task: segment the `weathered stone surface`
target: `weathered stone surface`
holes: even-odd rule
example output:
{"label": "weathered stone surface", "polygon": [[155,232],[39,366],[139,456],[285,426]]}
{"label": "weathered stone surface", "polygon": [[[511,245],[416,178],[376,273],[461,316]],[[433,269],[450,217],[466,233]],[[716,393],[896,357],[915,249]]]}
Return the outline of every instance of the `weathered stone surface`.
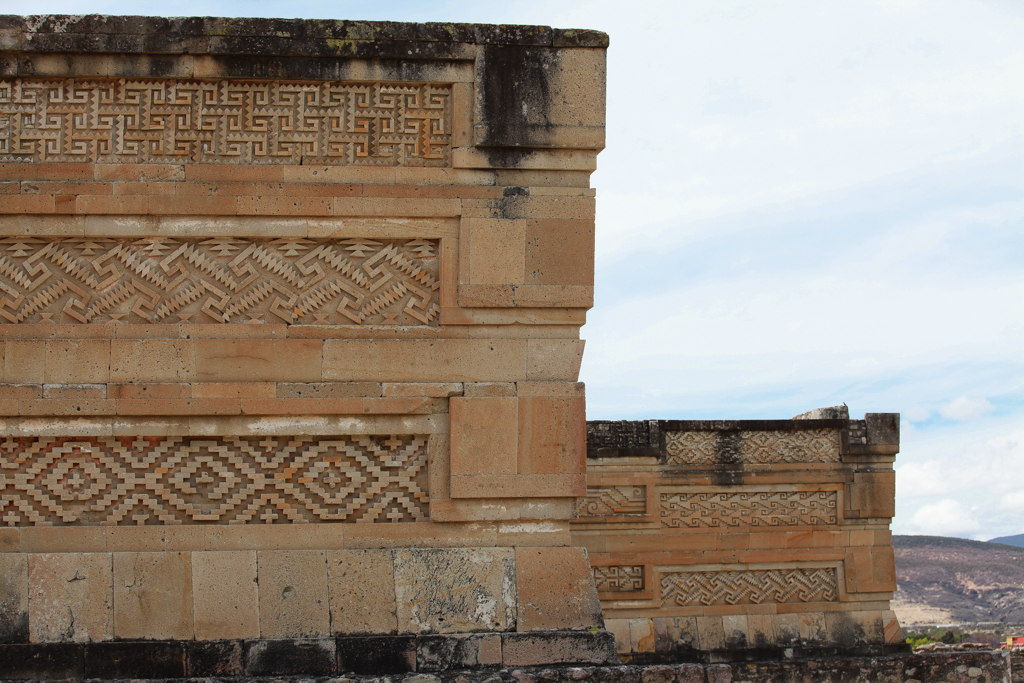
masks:
{"label": "weathered stone surface", "polygon": [[363,636],[361,637],[340,637],[336,639],[339,670],[345,672],[376,675],[393,674],[415,671],[417,662],[416,639],[411,636]]}
{"label": "weathered stone surface", "polygon": [[393,551],[386,549],[367,549],[363,550],[333,550],[327,552],[327,566],[330,601],[330,620],[332,632],[336,634],[393,634],[397,632],[397,624]]}
{"label": "weathered stone surface", "polygon": [[142,552],[138,553],[113,553],[114,636],[119,639],[190,640],[193,635],[193,604],[191,554],[186,552]]}
{"label": "weathered stone surface", "polygon": [[584,550],[579,548],[517,548],[515,552],[516,570],[518,625],[518,631],[577,629],[586,629],[602,626],[601,608],[593,582],[593,576]]}
{"label": "weathered stone surface", "polygon": [[250,676],[303,675],[324,675],[336,671],[336,645],[334,639],[281,639],[263,640],[245,642],[246,674]]}
{"label": "weathered stone surface", "polygon": [[256,552],[251,551],[222,551],[218,552],[197,552],[192,554],[192,580],[194,600],[194,627],[196,640],[215,640],[259,637],[259,618]]}
{"label": "weathered stone surface", "polygon": [[29,641],[28,582],[28,563],[25,554],[3,553],[0,557],[0,643],[24,643]]}
{"label": "weathered stone surface", "polygon": [[516,622],[516,587],[515,552],[509,548],[454,548],[450,549],[396,549],[394,556],[398,627],[400,633],[449,633],[510,630]]}
{"label": "weathered stone surface", "polygon": [[584,663],[597,664],[613,663],[618,661],[614,636],[606,631],[586,631],[578,632],[567,631],[559,633],[507,633],[502,635],[502,646],[503,662],[504,666],[528,666],[540,664]]}
{"label": "weathered stone surface", "polygon": [[417,655],[416,660],[416,671],[443,671],[453,669],[500,666],[502,662],[501,637],[497,634],[480,634],[476,635],[443,636],[419,636],[416,640]]}
{"label": "weathered stone surface", "polygon": [[84,642],[108,640],[113,637],[112,557],[107,553],[52,553],[28,555],[29,613],[30,638],[32,642]]}
{"label": "weathered stone surface", "polygon": [[119,642],[90,643],[85,646],[85,676],[94,679],[146,678],[182,678],[186,673],[184,644],[180,642]]}
{"label": "weathered stone surface", "polygon": [[257,553],[260,629],[262,638],[311,638],[330,635],[327,559],[325,551],[307,550],[289,550],[285,551],[262,551]]}

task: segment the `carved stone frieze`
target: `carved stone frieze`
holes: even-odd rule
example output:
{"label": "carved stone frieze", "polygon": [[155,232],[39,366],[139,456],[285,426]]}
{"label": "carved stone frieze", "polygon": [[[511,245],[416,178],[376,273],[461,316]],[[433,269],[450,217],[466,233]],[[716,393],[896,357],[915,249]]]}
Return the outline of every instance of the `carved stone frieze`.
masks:
{"label": "carved stone frieze", "polygon": [[607,592],[638,592],[644,590],[645,586],[644,577],[644,565],[638,565],[632,566],[622,565],[620,566],[593,566],[593,573],[596,587],[598,591]]}
{"label": "carved stone frieze", "polygon": [[587,487],[587,497],[581,501],[579,517],[583,518],[593,516],[635,514],[646,514],[646,486],[610,486],[608,487]]}
{"label": "carved stone frieze", "polygon": [[343,240],[217,238],[192,240],[160,238],[130,239],[90,238],[54,239],[11,237],[0,239],[0,323],[240,323],[437,325],[439,315],[438,240]]}
{"label": "carved stone frieze", "polygon": [[393,435],[389,436],[169,437],[41,437],[0,439],[0,523],[6,526],[59,525],[104,525],[426,521],[428,508],[427,479],[427,435]]}
{"label": "carved stone frieze", "polygon": [[834,491],[794,492],[764,491],[746,492],[661,492],[660,497],[660,517],[662,526],[672,528],[705,528],[784,526],[805,525],[833,525],[837,523],[837,508],[838,494]]}
{"label": "carved stone frieze", "polygon": [[806,602],[832,602],[838,600],[837,575],[834,568],[815,569],[789,569],[769,570],[669,572],[661,575],[662,601],[682,606],[699,605],[703,606]]}
{"label": "carved stone frieze", "polygon": [[395,166],[451,166],[451,85],[445,84],[137,79],[33,79],[0,79],[0,161],[135,163],[300,164]]}
{"label": "carved stone frieze", "polygon": [[836,429],[808,429],[804,430],[769,431],[665,431],[664,436],[668,463],[677,464],[704,465],[799,463],[812,462],[831,463],[840,462],[840,431]]}

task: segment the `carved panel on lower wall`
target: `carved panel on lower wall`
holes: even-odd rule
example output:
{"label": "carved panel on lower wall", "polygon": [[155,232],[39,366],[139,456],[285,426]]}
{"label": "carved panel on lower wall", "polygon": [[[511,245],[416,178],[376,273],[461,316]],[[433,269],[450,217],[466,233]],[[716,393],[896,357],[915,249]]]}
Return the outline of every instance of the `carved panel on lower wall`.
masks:
{"label": "carved panel on lower wall", "polygon": [[362,435],[326,437],[290,436],[258,437],[126,437],[8,438],[0,441],[0,521],[4,526],[289,523],[324,522],[398,522],[427,521],[427,435]]}
{"label": "carved panel on lower wall", "polygon": [[196,80],[166,79],[0,79],[0,162],[24,161],[47,162],[295,164],[396,166],[451,166],[451,84]]}
{"label": "carved panel on lower wall", "polygon": [[607,487],[587,487],[587,497],[581,500],[579,518],[582,520],[588,517],[608,515],[646,514],[646,486],[611,486]]}
{"label": "carved panel on lower wall", "polygon": [[769,491],[749,491],[745,492],[660,492],[660,516],[662,526],[672,528],[708,528],[753,527],[810,525],[837,525],[837,513],[838,493],[833,491],[791,492]]}
{"label": "carved panel on lower wall", "polygon": [[161,238],[129,239],[91,238],[49,239],[11,237],[0,239],[0,324],[35,323],[238,323],[438,325],[438,241],[422,239],[400,240],[343,239],[339,240],[218,238],[189,240]]}
{"label": "carved panel on lower wall", "polygon": [[597,590],[601,592],[638,592],[644,590],[645,586],[644,577],[644,565],[629,566],[623,565],[621,566],[593,566],[593,574]]}
{"label": "carved panel on lower wall", "polygon": [[686,606],[739,605],[749,604],[811,602],[833,602],[838,600],[838,584],[836,568],[801,569],[672,572],[662,573],[660,579],[662,598],[665,603]]}
{"label": "carved panel on lower wall", "polygon": [[792,463],[840,463],[840,433],[838,429],[808,429],[804,430],[769,431],[664,431],[667,462],[674,464],[721,466],[726,465]]}

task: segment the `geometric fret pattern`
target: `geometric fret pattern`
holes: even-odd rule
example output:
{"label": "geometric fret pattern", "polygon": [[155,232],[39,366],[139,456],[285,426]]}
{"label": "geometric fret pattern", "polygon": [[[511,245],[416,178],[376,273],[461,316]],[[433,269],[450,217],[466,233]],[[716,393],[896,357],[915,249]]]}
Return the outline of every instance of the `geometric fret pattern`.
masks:
{"label": "geometric fret pattern", "polygon": [[59,525],[142,525],[425,521],[427,517],[427,435],[359,436],[320,437],[300,436],[248,437],[41,437],[0,439],[0,520],[7,526]]}
{"label": "geometric fret pattern", "polygon": [[598,591],[605,592],[635,592],[644,590],[644,565],[634,566],[597,566],[593,567],[594,580]]}
{"label": "geometric fret pattern", "polygon": [[715,528],[807,525],[833,525],[837,523],[837,493],[833,491],[799,492],[759,491],[755,492],[677,493],[660,493],[662,526],[672,528]]}
{"label": "geometric fret pattern", "polygon": [[9,237],[0,239],[0,324],[35,323],[256,323],[378,325],[438,325],[438,240],[302,239],[281,238],[268,240],[245,238],[182,239],[38,238]]}
{"label": "geometric fret pattern", "polygon": [[839,429],[811,429],[786,431],[664,431],[666,451],[669,463],[694,465],[801,463],[840,463]]}
{"label": "geometric fret pattern", "polygon": [[0,162],[38,162],[292,164],[399,166],[451,166],[451,85],[439,84],[137,79],[66,79],[0,79]]}
{"label": "geometric fret pattern", "polygon": [[646,486],[615,486],[611,487],[588,487],[586,497],[580,502],[579,517],[632,514],[644,514],[646,510]]}
{"label": "geometric fret pattern", "polygon": [[736,571],[688,572],[664,573],[661,577],[662,598],[664,602],[682,606],[699,605],[703,606],[803,602],[833,602],[838,600],[836,568]]}

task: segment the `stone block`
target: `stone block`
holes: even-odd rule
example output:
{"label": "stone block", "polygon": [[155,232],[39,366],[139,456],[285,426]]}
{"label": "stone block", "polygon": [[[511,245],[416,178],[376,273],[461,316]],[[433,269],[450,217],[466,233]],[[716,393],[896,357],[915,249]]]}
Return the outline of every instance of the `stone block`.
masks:
{"label": "stone block", "polygon": [[28,555],[29,619],[31,642],[92,642],[112,639],[113,635],[112,559],[110,553],[45,553]]}
{"label": "stone block", "polygon": [[415,671],[417,662],[416,638],[412,636],[349,636],[336,638],[338,670],[347,673],[381,675],[405,673]]}
{"label": "stone block", "polygon": [[41,383],[46,380],[45,365],[45,345],[35,341],[5,340],[4,345],[4,381],[9,382],[30,382]]}
{"label": "stone block", "polygon": [[192,553],[192,573],[195,640],[215,640],[249,638],[258,638],[260,633],[259,614],[259,598],[257,582],[257,560],[255,551],[209,551]]}
{"label": "stone block", "polygon": [[518,474],[579,474],[586,472],[586,426],[585,399],[581,397],[550,397],[537,396],[519,398],[518,425]]}
{"label": "stone block", "polygon": [[85,676],[84,649],[83,645],[72,643],[20,643],[18,644],[0,644],[0,679],[5,680],[27,679],[32,680],[80,680]]}
{"label": "stone block", "polygon": [[652,620],[647,618],[635,618],[629,620],[630,638],[630,648],[633,653],[646,653],[655,651],[655,635],[654,624]]}
{"label": "stone block", "polygon": [[421,549],[395,549],[394,557],[398,628],[400,633],[461,633],[485,631],[507,631],[516,625],[516,571],[515,552],[509,548],[425,548]]}
{"label": "stone block", "polygon": [[25,643],[29,641],[28,574],[27,555],[18,553],[1,553],[0,558],[0,643]]}
{"label": "stone block", "polygon": [[245,642],[245,675],[250,676],[313,676],[328,675],[337,671],[336,658],[336,644],[334,639],[267,639]]}
{"label": "stone block", "polygon": [[241,676],[245,671],[244,666],[243,640],[223,640],[221,641],[188,641],[184,642],[186,656],[187,677],[197,677]]}
{"label": "stone block", "polygon": [[502,633],[502,653],[504,666],[530,666],[550,664],[606,664],[619,662],[615,638],[610,632],[602,630],[593,632],[589,631],[581,631],[534,633]]}
{"label": "stone block", "polygon": [[722,616],[696,616],[699,649],[704,650],[720,650],[726,648],[726,639]]}
{"label": "stone block", "polygon": [[331,633],[336,634],[393,634],[397,632],[397,624],[393,556],[392,551],[387,549],[360,549],[354,550],[332,550],[327,552],[327,561]]}
{"label": "stone block", "polygon": [[452,397],[450,401],[451,426],[450,430],[451,466],[451,475],[515,474],[518,443],[518,418],[519,400],[515,398],[488,397],[484,398],[468,398]]}
{"label": "stone block", "polygon": [[176,642],[136,642],[112,642],[90,643],[85,646],[85,678],[109,680],[126,679],[172,679],[185,677],[185,644]]}
{"label": "stone block", "polygon": [[748,642],[751,647],[760,649],[765,648],[773,648],[778,644],[777,641],[775,622],[776,615],[762,614],[746,614],[748,633]]}
{"label": "stone block", "polygon": [[355,339],[330,339],[323,342],[323,379],[334,381],[446,382],[515,381],[526,378],[526,339],[491,339],[381,340]]}
{"label": "stone block", "polygon": [[653,619],[655,634],[655,649],[659,652],[688,651],[698,648],[698,637],[696,617],[657,617]]}
{"label": "stone block", "polygon": [[127,383],[140,382],[163,383],[185,382],[194,380],[196,376],[195,344],[192,340],[168,339],[153,340],[115,339],[110,342],[110,381]]}
{"label": "stone block", "polygon": [[673,666],[648,666],[643,669],[641,675],[641,683],[677,683],[677,670]]}
{"label": "stone block", "polygon": [[594,282],[595,225],[591,220],[565,220],[551,220],[527,221],[524,283],[540,285],[579,285],[592,286]]}
{"label": "stone block", "polygon": [[606,631],[612,634],[615,640],[616,651],[620,654],[628,654],[631,652],[630,623],[630,619],[621,619],[611,618],[605,620]]}
{"label": "stone block", "polygon": [[524,284],[525,243],[528,221],[513,220],[468,219],[464,223],[462,240],[469,246],[469,272],[468,283],[482,285]]}
{"label": "stone block", "polygon": [[581,497],[586,495],[586,474],[551,474],[549,475],[482,475],[452,476],[450,486],[451,498],[542,498]]}
{"label": "stone block", "polygon": [[601,608],[585,549],[577,548],[538,548],[520,547],[515,550],[518,626],[519,631],[586,629],[603,626]]}
{"label": "stone block", "polygon": [[743,649],[750,646],[748,619],[747,614],[732,614],[721,616],[725,643],[726,649]]}
{"label": "stone block", "polygon": [[287,550],[283,551],[261,551],[257,553],[260,632],[263,639],[288,638],[313,638],[330,635],[327,562],[325,550]]}
{"label": "stone block", "polygon": [[517,395],[517,384],[510,382],[480,382],[476,383],[464,383],[463,388],[463,396],[467,398],[500,397],[513,397]]}
{"label": "stone block", "polygon": [[438,672],[453,669],[459,669],[498,666],[502,664],[501,637],[497,634],[419,636],[416,640],[416,670],[420,672]]}
{"label": "stone block", "polygon": [[45,383],[105,383],[109,380],[110,358],[110,342],[106,340],[54,340],[45,342]]}
{"label": "stone block", "polygon": [[321,380],[322,343],[318,340],[296,339],[279,340],[259,339],[200,339],[195,341],[196,349],[196,380],[208,382],[244,381],[317,382]]}
{"label": "stone block", "polygon": [[533,381],[544,380],[556,380],[576,382],[578,378],[585,344],[584,340],[566,339],[529,339],[527,348],[526,379]]}
{"label": "stone block", "polygon": [[773,621],[775,631],[776,645],[780,647],[791,647],[799,643],[801,638],[800,629],[800,620],[798,614],[794,613],[774,614]]}
{"label": "stone block", "polygon": [[799,636],[802,643],[810,645],[825,643],[827,635],[825,621],[825,616],[823,612],[798,612],[796,615],[798,622]]}
{"label": "stone block", "polygon": [[191,552],[115,552],[113,558],[114,637],[121,639],[190,640],[194,637]]}

